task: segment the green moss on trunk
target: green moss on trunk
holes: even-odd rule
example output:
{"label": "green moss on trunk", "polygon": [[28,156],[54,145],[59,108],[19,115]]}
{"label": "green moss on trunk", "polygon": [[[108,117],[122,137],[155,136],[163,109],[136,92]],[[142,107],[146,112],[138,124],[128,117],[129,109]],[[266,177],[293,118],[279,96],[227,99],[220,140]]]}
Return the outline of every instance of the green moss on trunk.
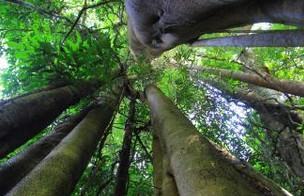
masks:
{"label": "green moss on trunk", "polygon": [[8,195],[24,195],[47,196],[69,195],[73,190],[75,185],[80,177],[95,149],[100,139],[111,120],[118,101],[121,98],[117,95],[113,104],[109,104],[110,102],[105,103],[89,112],[85,118],[74,128],[72,132],[67,135],[58,145],[42,162],[8,193]]}
{"label": "green moss on trunk", "polygon": [[191,123],[165,95],[156,87],[151,85],[146,88],[146,93],[147,101],[151,110],[153,127],[161,142],[164,147],[169,159],[173,175],[176,182],[179,194],[183,196],[191,196],[206,195],[210,196],[231,195],[285,195],[288,194],[279,187],[272,183],[265,185],[262,180],[258,182],[250,180],[250,176],[243,174],[238,170],[222,155],[221,151],[217,150],[214,145],[201,135]]}

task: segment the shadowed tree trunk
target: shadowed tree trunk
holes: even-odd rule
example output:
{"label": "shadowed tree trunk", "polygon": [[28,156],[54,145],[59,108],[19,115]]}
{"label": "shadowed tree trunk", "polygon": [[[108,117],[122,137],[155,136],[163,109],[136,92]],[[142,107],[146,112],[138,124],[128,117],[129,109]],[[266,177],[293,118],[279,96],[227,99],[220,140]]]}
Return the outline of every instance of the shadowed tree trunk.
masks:
{"label": "shadowed tree trunk", "polygon": [[192,43],[192,46],[200,46],[204,47],[208,46],[215,47],[213,46],[226,47],[299,47],[304,46],[304,31],[300,30],[288,30],[290,31],[285,31],[269,32],[247,35],[234,36],[205,39],[199,40]]}
{"label": "shadowed tree trunk", "polygon": [[153,134],[152,149],[153,155],[152,153],[153,167],[153,180],[154,196],[161,196],[162,192],[162,162],[163,156],[159,140],[156,135]]}
{"label": "shadowed tree trunk", "polygon": [[72,105],[77,103],[82,98],[92,93],[96,89],[95,85],[87,83],[83,83],[78,85],[70,85],[46,91],[43,91],[18,98],[11,101],[7,101],[5,104],[1,105],[0,122],[0,159],[17,148],[45,128],[59,115],[67,108]]}
{"label": "shadowed tree trunk", "polygon": [[69,118],[62,123],[55,127],[53,132],[47,136],[43,138],[25,150],[9,160],[4,164],[0,166],[0,195],[4,195],[7,192],[14,186],[26,175],[45,157],[46,157],[49,152],[76,126],[85,116],[89,111],[91,107],[85,109],[78,114]]}
{"label": "shadowed tree trunk", "polygon": [[159,139],[154,134],[153,139],[153,144],[152,142],[153,148],[153,175],[154,191],[154,195],[157,196],[178,196],[178,193],[175,181],[171,171],[170,170],[169,160],[167,156],[163,154],[163,152]]}
{"label": "shadowed tree trunk", "polygon": [[[55,149],[51,151],[45,159],[38,165],[21,181],[7,194],[10,195],[38,195],[36,196],[45,195],[69,195],[73,190],[75,185],[83,172],[99,141],[107,127],[110,123],[113,117],[113,115],[121,99],[122,91],[120,89],[120,93],[114,94],[88,113],[84,119],[59,143]],[[123,90],[122,83],[119,83],[118,87]]]}
{"label": "shadowed tree trunk", "polygon": [[131,154],[132,136],[132,132],[134,128],[135,120],[135,99],[132,99],[130,102],[128,118],[125,125],[125,132],[121,151],[120,152],[120,156],[119,165],[116,178],[115,196],[123,196],[127,194],[128,174],[131,158]]}
{"label": "shadowed tree trunk", "polygon": [[231,161],[227,153],[222,150],[217,149],[212,143],[201,135],[191,123],[165,95],[156,87],[151,85],[146,88],[145,92],[148,104],[151,110],[152,120],[153,127],[157,134],[164,149],[168,156],[170,168],[174,177],[178,191],[181,196],[203,195],[254,195],[290,195],[290,194],[269,180],[260,176],[242,164],[232,164],[237,160]]}
{"label": "shadowed tree trunk", "polygon": [[288,80],[281,80],[274,78],[267,74],[260,75],[251,73],[247,73],[239,71],[234,71],[216,68],[196,66],[191,66],[190,69],[193,69],[217,75],[223,77],[235,79],[240,81],[259,86],[276,90],[285,93],[287,93],[299,96],[304,97],[304,82]]}

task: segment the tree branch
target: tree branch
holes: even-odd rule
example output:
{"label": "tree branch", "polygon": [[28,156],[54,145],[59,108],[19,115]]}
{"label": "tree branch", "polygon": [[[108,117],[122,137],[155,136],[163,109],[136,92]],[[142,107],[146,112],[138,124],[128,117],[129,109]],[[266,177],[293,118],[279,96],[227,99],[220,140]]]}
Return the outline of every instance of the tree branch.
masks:
{"label": "tree branch", "polygon": [[30,3],[20,0],[0,0],[0,1],[17,5],[24,8],[33,10],[44,16],[45,16],[51,19],[62,19],[68,22],[68,23],[72,23],[72,22],[69,18],[62,16],[59,15],[55,13],[53,13],[47,10],[45,10]]}
{"label": "tree branch", "polygon": [[201,46],[208,47],[212,46],[213,47],[270,47],[297,47],[304,46],[304,30],[279,30],[270,32],[254,34],[249,35],[231,36],[216,38],[204,39],[193,42],[191,46],[197,47]]}
{"label": "tree branch", "polygon": [[85,3],[83,7],[81,10],[80,10],[76,19],[72,25],[70,29],[63,39],[62,42],[63,45],[64,43],[69,36],[73,31],[74,29],[77,25],[81,17],[86,10],[99,7],[100,6],[110,3],[117,2],[117,0],[111,0],[109,1],[102,1],[98,3],[92,5],[88,5],[88,7]]}

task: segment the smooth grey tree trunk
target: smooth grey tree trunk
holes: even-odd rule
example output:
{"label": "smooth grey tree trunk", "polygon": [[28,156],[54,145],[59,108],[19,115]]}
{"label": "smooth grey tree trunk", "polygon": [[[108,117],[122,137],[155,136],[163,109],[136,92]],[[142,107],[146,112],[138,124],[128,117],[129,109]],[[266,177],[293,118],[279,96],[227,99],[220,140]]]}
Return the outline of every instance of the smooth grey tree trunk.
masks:
{"label": "smooth grey tree trunk", "polygon": [[198,40],[192,43],[191,46],[198,47],[300,47],[304,46],[304,31],[300,30],[288,30],[286,31],[269,32],[247,35],[233,36],[204,39]]}

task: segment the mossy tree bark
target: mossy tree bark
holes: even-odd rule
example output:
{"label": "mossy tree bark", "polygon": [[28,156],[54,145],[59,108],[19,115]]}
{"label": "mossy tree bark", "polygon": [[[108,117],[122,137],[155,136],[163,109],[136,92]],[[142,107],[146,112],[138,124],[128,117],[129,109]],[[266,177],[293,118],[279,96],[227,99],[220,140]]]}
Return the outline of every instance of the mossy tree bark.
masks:
{"label": "mossy tree bark", "polygon": [[59,115],[67,108],[72,105],[77,103],[82,98],[92,93],[96,89],[95,85],[84,83],[77,85],[70,85],[58,88],[31,94],[26,96],[22,96],[19,98],[8,101],[3,105],[1,105],[0,122],[0,158],[2,158],[6,155],[14,150],[18,147],[23,144],[39,132],[45,128]]}
{"label": "mossy tree bark", "polygon": [[260,176],[257,178],[248,172],[242,172],[242,167],[238,167],[232,164],[224,154],[223,151],[218,150],[212,143],[201,135],[191,123],[165,95],[156,87],[151,85],[146,88],[145,92],[148,104],[151,110],[152,120],[153,127],[157,134],[164,149],[168,156],[170,168],[175,180],[179,194],[183,196],[204,195],[226,195],[290,195],[285,191],[272,182]]}
{"label": "mossy tree bark", "polygon": [[89,108],[86,108],[78,114],[71,117],[66,120],[62,123],[55,127],[53,132],[28,148],[14,157],[10,159],[4,164],[0,166],[0,195],[4,195],[6,193],[14,186],[35,167],[43,158],[47,156],[50,151],[74,128],[86,115],[89,111]]}
{"label": "mossy tree bark", "polygon": [[127,194],[128,175],[128,171],[130,166],[131,158],[131,153],[132,137],[133,133],[132,132],[134,128],[135,124],[135,103],[137,102],[133,98],[130,102],[128,118],[125,125],[125,132],[123,140],[122,148],[120,152],[119,166],[117,171],[115,192],[114,196],[123,196]]}
{"label": "mossy tree bark", "polygon": [[[44,196],[69,195],[73,190],[75,185],[83,172],[99,141],[107,127],[110,123],[113,117],[114,112],[121,99],[122,93],[119,93],[111,96],[111,100],[108,99],[103,102],[97,107],[90,111],[82,121],[59,143],[55,149],[51,151],[45,159],[38,165],[21,181],[6,195],[31,195]],[[118,89],[123,89],[121,82]]]}

